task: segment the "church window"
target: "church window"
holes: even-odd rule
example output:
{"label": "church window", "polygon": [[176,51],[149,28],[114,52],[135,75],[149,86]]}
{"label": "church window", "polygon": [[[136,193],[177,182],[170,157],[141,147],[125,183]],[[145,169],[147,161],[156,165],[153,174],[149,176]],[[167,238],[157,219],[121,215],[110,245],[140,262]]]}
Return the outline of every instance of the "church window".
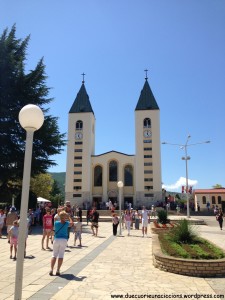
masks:
{"label": "church window", "polygon": [[144,174],[153,174],[153,171],[151,170],[144,170]]}
{"label": "church window", "polygon": [[152,155],[144,155],[144,158],[152,158]]}
{"label": "church window", "polygon": [[205,204],[206,204],[206,197],[204,195],[202,198],[202,203]]}
{"label": "church window", "polygon": [[74,167],[82,167],[82,164],[74,164]]}
{"label": "church window", "polygon": [[143,166],[152,166],[153,165],[152,162],[148,162],[143,164],[145,165]]}
{"label": "church window", "polygon": [[102,186],[102,167],[100,166],[96,166],[94,169],[94,186]]}
{"label": "church window", "polygon": [[212,196],[212,204],[216,204],[216,201],[215,196]]}
{"label": "church window", "polygon": [[74,189],[78,191],[79,190],[81,190],[81,186],[74,186]]}
{"label": "church window", "polygon": [[74,152],[82,152],[82,149],[75,149]]}
{"label": "church window", "polygon": [[117,181],[117,162],[115,161],[111,161],[109,164],[109,181]]}
{"label": "church window", "polygon": [[73,194],[73,197],[81,197],[83,195],[81,194]]}
{"label": "church window", "polygon": [[152,187],[154,186],[145,186],[145,189],[149,190],[154,188]]}
{"label": "church window", "polygon": [[153,180],[153,178],[144,178],[144,181],[147,182],[152,182]]}
{"label": "church window", "polygon": [[148,147],[150,148],[146,147],[145,146],[144,151],[152,151],[152,148]]}
{"label": "church window", "polygon": [[74,171],[74,174],[77,175],[81,175],[82,173],[82,171]]}
{"label": "church window", "polygon": [[83,156],[75,156],[74,159],[78,159],[78,160],[83,158],[81,157]]}
{"label": "church window", "polygon": [[146,194],[143,196],[148,197],[154,197],[154,194],[152,194],[148,193],[150,194]]}
{"label": "church window", "polygon": [[152,140],[144,140],[144,143],[152,143]]}
{"label": "church window", "polygon": [[83,122],[80,120],[79,119],[76,123],[76,130],[82,130],[83,128]]}
{"label": "church window", "polygon": [[218,204],[221,204],[221,196],[218,196]]}
{"label": "church window", "polygon": [[77,182],[82,182],[82,180],[80,179],[75,179],[72,181]]}
{"label": "church window", "polygon": [[151,119],[149,118],[145,118],[143,122],[143,127],[146,128],[151,128]]}
{"label": "church window", "polygon": [[130,165],[126,165],[124,169],[124,185],[127,186],[133,186],[133,167]]}

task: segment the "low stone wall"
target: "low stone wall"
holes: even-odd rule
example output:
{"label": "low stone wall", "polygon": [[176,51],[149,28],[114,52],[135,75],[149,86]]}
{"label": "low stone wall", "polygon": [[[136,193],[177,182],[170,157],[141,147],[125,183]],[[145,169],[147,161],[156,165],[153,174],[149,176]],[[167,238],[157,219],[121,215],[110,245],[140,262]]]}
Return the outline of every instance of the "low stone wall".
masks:
{"label": "low stone wall", "polygon": [[162,253],[160,244],[158,238],[158,234],[152,234],[152,244],[153,264],[155,267],[167,272],[175,273],[183,275],[201,277],[218,277],[225,276],[225,259],[209,260],[199,260],[189,259],[175,258],[171,256],[165,255]]}

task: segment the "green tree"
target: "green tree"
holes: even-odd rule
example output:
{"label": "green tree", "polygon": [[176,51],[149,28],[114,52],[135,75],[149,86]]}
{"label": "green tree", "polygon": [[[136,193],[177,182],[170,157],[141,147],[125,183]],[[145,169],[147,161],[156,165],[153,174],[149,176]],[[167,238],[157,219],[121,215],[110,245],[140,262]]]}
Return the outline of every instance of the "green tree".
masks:
{"label": "green tree", "polygon": [[[6,28],[0,38],[0,143],[1,147],[0,156],[0,193],[9,191],[8,182],[18,181],[22,179],[23,171],[24,156],[26,132],[20,125],[18,119],[18,114],[22,107],[28,104],[34,104],[39,106],[44,112],[45,120],[42,128],[34,133],[34,137],[31,175],[34,176],[40,173],[44,173],[52,166],[57,165],[55,161],[51,159],[51,156],[61,153],[65,144],[65,134],[60,133],[58,127],[58,118],[50,115],[47,105],[54,100],[48,97],[49,89],[46,84],[45,66],[42,57],[34,69],[25,73],[26,52],[30,36],[26,37],[24,40],[16,38],[16,26],[14,25],[9,32]],[[18,190],[18,194],[22,191]]]}
{"label": "green tree", "polygon": [[30,190],[38,197],[42,197],[49,200],[51,193],[53,184],[53,180],[50,174],[39,174],[32,178],[31,179],[30,186]]}
{"label": "green tree", "polygon": [[53,179],[52,189],[50,194],[50,198],[49,199],[51,200],[54,207],[57,207],[63,202],[62,197],[63,196],[59,187],[58,181]]}
{"label": "green tree", "polygon": [[218,184],[217,184],[212,187],[215,189],[222,188],[222,185]]}

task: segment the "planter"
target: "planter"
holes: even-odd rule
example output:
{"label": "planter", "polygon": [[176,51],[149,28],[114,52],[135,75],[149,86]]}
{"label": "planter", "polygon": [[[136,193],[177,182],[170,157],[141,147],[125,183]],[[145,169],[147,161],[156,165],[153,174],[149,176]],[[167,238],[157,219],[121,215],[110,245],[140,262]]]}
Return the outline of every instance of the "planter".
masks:
{"label": "planter", "polygon": [[171,229],[174,227],[174,224],[170,223],[165,224],[157,223],[157,221],[153,221],[153,223],[151,225],[151,231],[154,233],[158,234],[160,232]]}
{"label": "planter", "polygon": [[153,261],[153,265],[157,268],[164,271],[183,275],[199,277],[220,277],[225,276],[225,258],[221,259],[207,260],[201,260],[187,259],[177,258],[163,254],[161,248],[158,238],[158,234],[152,234],[152,247]]}

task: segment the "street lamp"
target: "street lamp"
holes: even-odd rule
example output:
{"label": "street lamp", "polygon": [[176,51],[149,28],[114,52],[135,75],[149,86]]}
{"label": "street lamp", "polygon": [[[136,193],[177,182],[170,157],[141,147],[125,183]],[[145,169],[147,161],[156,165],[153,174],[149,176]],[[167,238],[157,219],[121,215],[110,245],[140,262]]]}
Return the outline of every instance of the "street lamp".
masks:
{"label": "street lamp", "polygon": [[121,222],[121,204],[122,198],[121,200],[122,194],[121,196],[123,185],[124,187],[123,181],[118,181],[117,184],[119,191],[119,210],[120,218],[119,222],[120,230],[120,236],[122,235]]}
{"label": "street lamp", "polygon": [[30,104],[25,106],[20,110],[19,115],[19,120],[20,124],[26,131],[26,142],[24,162],[23,178],[21,203],[20,212],[19,235],[18,239],[19,243],[18,247],[16,269],[15,284],[15,288],[14,299],[18,300],[22,299],[22,292],[23,270],[25,246],[27,231],[27,218],[28,202],[30,181],[31,163],[32,151],[33,141],[33,137],[34,131],[38,130],[43,124],[44,120],[44,116],[42,111],[39,107],[35,105]]}
{"label": "street lamp", "polygon": [[181,149],[185,151],[185,156],[181,158],[183,159],[181,160],[185,160],[186,170],[186,192],[187,210],[187,218],[190,218],[190,210],[189,205],[188,188],[188,160],[190,160],[190,156],[187,155],[187,147],[196,145],[201,144],[210,143],[210,141],[197,142],[197,143],[192,144],[188,144],[188,142],[191,137],[189,134],[188,136],[185,144],[175,144],[166,142],[162,142],[162,144],[164,144],[180,146]]}

